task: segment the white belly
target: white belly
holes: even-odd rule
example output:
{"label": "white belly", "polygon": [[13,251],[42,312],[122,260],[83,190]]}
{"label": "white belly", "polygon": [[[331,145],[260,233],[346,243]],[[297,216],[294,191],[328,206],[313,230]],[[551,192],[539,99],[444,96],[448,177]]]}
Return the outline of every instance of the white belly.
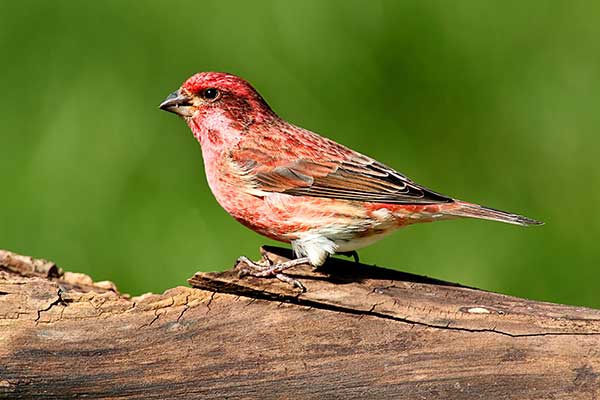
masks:
{"label": "white belly", "polygon": [[295,240],[291,243],[295,252],[298,257],[308,257],[312,266],[319,266],[323,264],[329,256],[341,252],[347,252],[359,249],[369,245],[383,238],[393,232],[398,227],[390,227],[377,233],[365,236],[360,236],[357,232],[353,232],[346,227],[339,229],[330,226],[326,228],[311,231],[301,234],[299,238]]}

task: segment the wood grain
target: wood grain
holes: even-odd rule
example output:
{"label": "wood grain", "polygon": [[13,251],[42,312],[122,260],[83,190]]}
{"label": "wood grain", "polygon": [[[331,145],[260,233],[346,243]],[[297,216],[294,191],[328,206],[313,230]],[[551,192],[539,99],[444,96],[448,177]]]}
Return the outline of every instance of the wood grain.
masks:
{"label": "wood grain", "polygon": [[[63,273],[55,264],[0,251],[0,398],[20,398],[203,399],[366,399],[598,399],[600,390],[600,311],[521,299],[400,272],[339,260],[330,261],[323,270],[315,271],[305,266],[294,269],[293,273],[309,290],[303,294],[274,279],[239,278],[235,270],[218,273],[198,273],[189,280],[194,288],[176,287],[160,295],[150,294],[132,298],[121,295],[110,282],[93,283],[86,275]],[[286,257],[290,255],[283,249],[267,248],[272,257]]]}

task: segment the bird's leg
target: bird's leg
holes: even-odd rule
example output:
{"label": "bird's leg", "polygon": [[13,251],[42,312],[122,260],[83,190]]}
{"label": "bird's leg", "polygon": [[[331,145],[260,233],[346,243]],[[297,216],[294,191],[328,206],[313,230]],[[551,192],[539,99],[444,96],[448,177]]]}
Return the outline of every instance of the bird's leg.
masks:
{"label": "bird's leg", "polygon": [[355,250],[351,250],[353,251],[342,252],[336,253],[347,257],[351,257],[354,259],[355,263],[359,263],[359,256],[357,251]]}
{"label": "bird's leg", "polygon": [[299,258],[280,263],[274,264],[265,256],[260,262],[254,262],[243,256],[238,258],[238,263],[245,263],[250,268],[244,268],[240,269],[240,276],[248,275],[258,277],[267,277],[274,276],[278,279],[304,291],[307,289],[298,281],[282,273],[285,270],[298,265],[310,263],[308,257]]}
{"label": "bird's leg", "polygon": [[[248,267],[252,269],[261,271],[272,266],[273,262],[264,254],[260,261],[255,262],[244,256],[242,256],[238,257],[236,264],[244,263]],[[242,267],[242,271],[244,270]]]}
{"label": "bird's leg", "polygon": [[309,260],[308,257],[299,258],[272,265],[268,267],[262,268],[262,271],[257,271],[257,273],[252,276],[263,277],[274,275],[282,272],[285,270],[298,265],[305,264],[309,264]]}

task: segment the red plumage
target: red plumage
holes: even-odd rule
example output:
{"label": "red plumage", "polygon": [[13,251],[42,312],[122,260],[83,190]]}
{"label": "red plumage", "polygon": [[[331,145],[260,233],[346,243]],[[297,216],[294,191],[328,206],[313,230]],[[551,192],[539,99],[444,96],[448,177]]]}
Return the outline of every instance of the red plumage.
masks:
{"label": "red plumage", "polygon": [[481,218],[523,225],[540,224],[528,218],[456,200],[427,189],[386,165],[315,133],[293,125],[278,117],[250,84],[238,77],[226,73],[206,72],[192,76],[162,104],[161,108],[182,116],[201,145],[209,185],[219,204],[238,221],[255,231],[276,240],[290,242],[299,257],[307,257],[312,265],[319,266],[330,254],[356,250],[405,225],[461,217]]}

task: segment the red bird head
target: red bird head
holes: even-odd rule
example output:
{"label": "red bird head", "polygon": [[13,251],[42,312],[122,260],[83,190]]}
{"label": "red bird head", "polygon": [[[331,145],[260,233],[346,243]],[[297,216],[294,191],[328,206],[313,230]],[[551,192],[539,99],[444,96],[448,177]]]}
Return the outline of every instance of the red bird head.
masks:
{"label": "red bird head", "polygon": [[180,115],[189,125],[197,139],[202,143],[208,138],[213,142],[217,141],[228,141],[241,133],[255,123],[259,123],[273,118],[277,118],[265,101],[249,83],[238,77],[230,74],[217,72],[203,72],[194,75],[184,82],[180,89],[170,95],[159,107],[164,110]]}

